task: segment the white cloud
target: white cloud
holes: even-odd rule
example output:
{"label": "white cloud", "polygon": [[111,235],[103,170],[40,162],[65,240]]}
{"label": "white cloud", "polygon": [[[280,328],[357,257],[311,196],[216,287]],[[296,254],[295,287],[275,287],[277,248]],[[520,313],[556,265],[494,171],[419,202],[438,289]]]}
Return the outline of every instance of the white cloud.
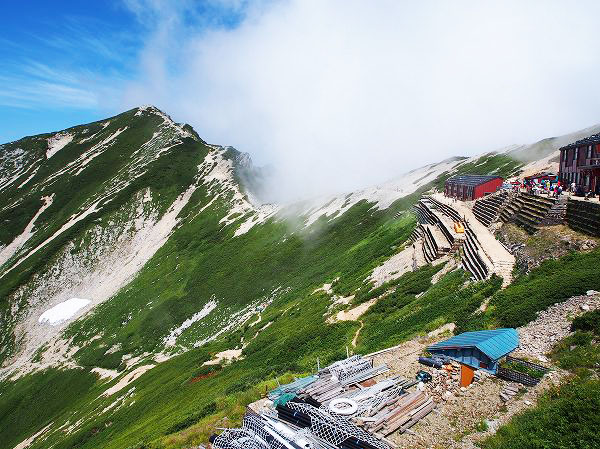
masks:
{"label": "white cloud", "polygon": [[231,30],[222,26],[194,29],[184,25],[185,4],[177,8],[158,2],[135,2],[138,12],[153,5],[162,13],[154,16],[156,32],[139,59],[144,76],[127,86],[123,101],[127,106],[152,102],[179,120],[191,123],[208,142],[233,145],[251,153],[260,163],[271,163],[281,171],[278,194],[291,194],[346,190],[382,181],[414,167],[454,155],[471,154],[515,143],[525,143],[598,123],[600,51],[595,18],[600,14],[600,3],[593,1],[566,2],[554,1],[426,1],[420,2],[337,0],[292,0],[245,5],[243,21]]}

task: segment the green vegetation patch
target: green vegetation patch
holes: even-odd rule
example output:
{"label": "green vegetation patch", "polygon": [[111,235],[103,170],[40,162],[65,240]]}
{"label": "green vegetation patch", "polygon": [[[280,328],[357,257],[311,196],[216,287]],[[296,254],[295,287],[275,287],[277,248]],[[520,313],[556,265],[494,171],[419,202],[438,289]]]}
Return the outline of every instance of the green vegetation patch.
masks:
{"label": "green vegetation patch", "polygon": [[497,434],[487,439],[482,445],[483,449],[527,449],[564,448],[583,449],[600,447],[600,381],[597,376],[600,371],[600,349],[597,339],[600,335],[597,325],[598,312],[592,311],[584,314],[574,320],[573,327],[577,329],[575,333],[559,342],[553,349],[550,355],[555,364],[574,373],[559,387],[553,387],[540,398],[536,407],[513,417],[508,424],[500,428]]}
{"label": "green vegetation patch", "polygon": [[528,274],[519,278],[505,289],[497,292],[491,299],[486,312],[473,315],[464,321],[461,327],[461,331],[500,327],[517,327],[522,326],[535,319],[538,312],[546,309],[556,303],[561,302],[573,296],[582,295],[589,289],[600,290],[600,276],[598,276],[598,266],[600,266],[600,248],[587,253],[572,253],[555,260],[546,260],[540,266],[535,268]]}
{"label": "green vegetation patch", "polygon": [[482,449],[546,449],[555,448],[590,449],[600,447],[600,387],[600,382],[596,380],[584,380],[579,377],[559,388],[553,388],[541,397],[536,407],[516,416],[506,425],[501,427],[495,435],[487,439],[482,445]]}
{"label": "green vegetation patch", "polygon": [[64,370],[50,369],[45,371],[32,374],[23,377],[14,382],[0,382],[0,448],[11,448],[48,425],[60,414],[80,403],[80,396],[86,393],[96,382],[97,376],[81,370]]}
{"label": "green vegetation patch", "polygon": [[596,335],[600,337],[600,309],[595,309],[597,310],[587,312],[575,318],[572,323],[572,330],[577,331],[591,332]]}
{"label": "green vegetation patch", "polygon": [[529,376],[537,379],[541,379],[544,375],[546,371],[539,370],[522,363],[515,361],[506,361],[501,364],[501,367],[507,369],[525,374]]}
{"label": "green vegetation patch", "polygon": [[460,322],[479,308],[482,302],[500,288],[502,282],[501,278],[495,277],[485,281],[464,285],[470,276],[462,270],[458,269],[445,275],[434,285],[429,288],[432,276],[441,268],[428,265],[414,272],[407,273],[401,277],[394,292],[379,300],[362,318],[364,325],[358,340],[357,352],[366,353],[392,346],[408,339],[415,335],[429,332],[449,322]]}

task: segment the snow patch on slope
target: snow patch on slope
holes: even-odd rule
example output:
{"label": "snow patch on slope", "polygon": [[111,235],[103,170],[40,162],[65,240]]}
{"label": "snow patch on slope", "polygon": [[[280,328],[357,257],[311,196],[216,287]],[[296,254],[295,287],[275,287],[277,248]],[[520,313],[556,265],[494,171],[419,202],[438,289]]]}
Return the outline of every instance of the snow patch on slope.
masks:
{"label": "snow patch on slope", "polygon": [[43,313],[38,320],[39,323],[46,323],[54,326],[70,319],[81,309],[88,305],[91,301],[89,299],[77,298],[72,298],[58,304]]}
{"label": "snow patch on slope", "polygon": [[67,132],[62,132],[56,134],[48,139],[48,147],[46,151],[46,158],[49,159],[73,140],[73,135]]}
{"label": "snow patch on slope", "polygon": [[[16,324],[15,333],[23,342],[20,353],[11,366],[11,370],[23,368],[22,372],[30,369],[29,361],[37,349],[45,344],[62,348],[59,352],[48,355],[49,359],[43,359],[39,369],[67,361],[69,344],[62,344],[59,335],[72,319],[61,322],[51,327],[41,325],[38,320],[49,304],[57,304],[73,297],[90,299],[88,312],[117,293],[122,287],[129,283],[152,256],[164,245],[179,221],[177,217],[189,201],[197,186],[192,185],[176,199],[167,211],[160,217],[148,199],[149,191],[141,192],[132,200],[133,211],[123,208],[115,216],[121,221],[95,225],[80,238],[87,244],[78,248],[75,242],[71,242],[58,254],[54,263],[42,272],[36,274],[30,283],[19,288],[10,300],[13,305],[28,304],[28,313],[24,320]],[[16,323],[19,318],[16,308],[14,318]]]}

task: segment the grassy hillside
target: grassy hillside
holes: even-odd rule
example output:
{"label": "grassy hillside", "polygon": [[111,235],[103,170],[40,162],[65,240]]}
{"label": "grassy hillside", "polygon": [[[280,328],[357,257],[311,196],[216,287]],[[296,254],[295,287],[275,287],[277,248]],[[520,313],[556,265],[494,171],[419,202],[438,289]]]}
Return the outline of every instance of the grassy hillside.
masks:
{"label": "grassy hillside", "polygon": [[[39,218],[33,238],[11,263],[53,234],[71,218],[97,201],[102,206],[3,277],[0,286],[1,359],[6,360],[15,343],[14,326],[27,312],[27,304],[18,304],[19,313],[14,314],[16,291],[25,299],[39,273],[51,273],[65,253],[85,259],[97,233],[118,227],[133,234],[137,231],[132,214],[148,190],[152,200],[142,208],[163,215],[178,197],[192,185],[196,188],[178,217],[178,223],[166,242],[125,287],[84,317],[71,323],[62,334],[72,349],[74,366],[34,373],[0,383],[0,446],[10,448],[48,426],[47,432],[33,443],[31,448],[184,448],[204,441],[215,426],[235,424],[247,403],[257,398],[275,378],[314,371],[318,357],[322,365],[345,356],[359,328],[356,352],[364,353],[386,348],[454,321],[460,329],[520,324],[548,305],[589,288],[600,288],[590,270],[598,263],[598,252],[571,255],[553,264],[544,264],[503,291],[499,277],[472,284],[461,269],[448,272],[434,286],[431,279],[444,267],[428,265],[375,289],[366,280],[374,268],[402,249],[415,226],[415,218],[409,211],[422,193],[434,187],[441,188],[449,175],[466,173],[512,175],[522,164],[506,155],[488,154],[476,160],[463,160],[453,172],[448,172],[383,210],[364,199],[334,218],[322,217],[306,228],[302,210],[287,220],[277,215],[235,237],[245,211],[237,213],[239,220],[228,226],[222,221],[232,208],[232,194],[214,180],[205,183],[199,168],[216,149],[205,144],[191,129],[166,127],[161,114],[132,110],[111,119],[67,130],[77,137],[50,159],[45,159],[46,135],[28,138],[5,147],[26,149],[22,158],[40,166],[25,190],[17,188],[31,173],[24,173],[0,197],[0,219],[10,224],[0,232],[0,246],[18,236],[41,206],[41,197],[55,194],[53,203]],[[327,324],[333,299],[318,287],[334,281],[333,294],[343,296],[355,295],[352,306],[378,296],[382,297],[360,320]],[[100,368],[125,372],[127,360],[139,358],[138,365],[153,364],[157,352],[173,358],[154,367],[125,388],[109,396],[101,394],[120,380],[100,379],[91,369]],[[97,155],[81,172],[60,172],[94,146],[126,127],[108,150]],[[232,364],[202,366],[219,351],[242,348],[242,358]],[[252,188],[251,172],[235,169],[235,180]],[[222,151],[226,162],[245,159],[231,148]],[[210,303],[215,309],[198,321],[193,318]],[[152,149],[144,145],[159,134],[163,140]],[[488,299],[490,305],[484,315],[475,311]],[[35,358],[42,358],[52,348],[42,347]],[[565,276],[580,269],[581,277]],[[164,346],[170,335],[176,344]]]}
{"label": "grassy hillside", "polygon": [[[1,151],[23,149],[32,159],[28,162],[38,169],[25,188],[19,188],[20,182],[28,177],[29,172],[22,175],[0,195],[0,220],[3,224],[0,233],[0,244],[9,242],[22,232],[41,206],[41,198],[52,196],[53,202],[34,223],[36,231],[26,244],[3,268],[7,269],[21,256],[41,244],[58,231],[67,222],[98,201],[97,211],[86,216],[21,263],[18,268],[3,274],[0,284],[0,361],[6,360],[14,348],[15,309],[24,311],[26,305],[15,303],[11,296],[30,281],[34,275],[48,269],[68,243],[73,242],[86,249],[85,233],[98,223],[104,223],[105,227],[111,226],[113,220],[117,220],[122,209],[141,191],[149,188],[152,194],[152,206],[161,214],[191,184],[197,173],[196,167],[201,163],[208,150],[202,141],[189,137],[177,137],[173,129],[165,129],[162,116],[149,112],[136,116],[135,109],[104,121],[72,128],[66,131],[75,136],[72,141],[50,158],[46,160],[47,135],[30,137],[5,145]],[[159,134],[163,141],[176,144],[159,158],[155,158],[155,150],[146,144]],[[109,148],[89,160],[82,155],[118,133],[118,137],[108,142]],[[0,165],[0,174],[9,167]]]}
{"label": "grassy hillside", "polygon": [[600,278],[597,274],[597,268],[600,261],[600,248],[587,253],[573,253],[556,260],[547,260],[528,274],[517,279],[507,288],[494,294],[485,313],[474,314],[462,324],[461,330],[473,330],[484,327],[519,327],[535,319],[536,313],[545,309],[554,304],[565,300],[573,296],[585,294],[587,290],[600,290]]}
{"label": "grassy hillside", "polygon": [[[104,351],[113,344],[120,343],[123,351],[137,353],[153,348],[162,337],[161,332],[178,322],[175,316],[186,316],[180,310],[186,303],[216,295],[228,306],[237,307],[243,300],[235,283],[222,284],[225,277],[233,279],[250,295],[261,297],[275,285],[293,285],[293,290],[283,294],[262,315],[261,320],[200,349],[194,349],[151,370],[135,383],[134,404],[90,420],[89,424],[64,441],[60,432],[38,447],[57,442],[56,447],[137,447],[144,441],[153,440],[194,416],[220,396],[247,390],[264,379],[287,372],[305,372],[314,369],[317,356],[324,363],[342,357],[357,328],[359,323],[325,324],[324,316],[331,301],[323,294],[310,294],[315,287],[336,276],[352,279],[344,288],[360,287],[364,274],[381,259],[393,254],[392,246],[401,244],[412,231],[413,219],[409,216],[399,221],[388,222],[387,212],[371,210],[367,204],[359,204],[333,224],[324,224],[316,235],[290,236],[282,245],[278,236],[287,231],[283,223],[271,223],[252,231],[244,238],[224,240],[222,247],[207,256],[213,263],[205,264],[201,276],[193,262],[182,263],[177,271],[179,281],[170,286],[163,278],[155,287],[148,282],[161,268],[169,272],[169,258],[185,260],[186,249],[179,247],[176,235],[143,271],[133,284],[87,319],[75,323],[69,331],[78,337],[103,329],[108,337],[92,343],[77,353],[76,358],[82,365],[114,367],[114,356],[104,357]],[[210,358],[210,354],[239,344],[242,334],[249,343],[243,352],[244,360],[217,371],[215,375],[191,383],[190,379],[204,375],[202,363]],[[71,417],[71,422],[106,407],[114,398],[96,399]],[[207,330],[191,327],[179,338],[192,340],[191,335],[201,336]],[[152,298],[163,302],[150,309],[142,307],[154,287]],[[135,315],[125,327],[118,326],[125,314]],[[201,243],[187,251],[202,258]],[[56,420],[62,422],[70,417],[70,412],[57,415]],[[251,339],[267,322],[271,325]],[[15,440],[29,435],[25,432],[16,435]],[[275,244],[280,255],[273,259]],[[203,222],[197,222],[198,229],[203,228]],[[136,298],[141,310],[137,313]]]}

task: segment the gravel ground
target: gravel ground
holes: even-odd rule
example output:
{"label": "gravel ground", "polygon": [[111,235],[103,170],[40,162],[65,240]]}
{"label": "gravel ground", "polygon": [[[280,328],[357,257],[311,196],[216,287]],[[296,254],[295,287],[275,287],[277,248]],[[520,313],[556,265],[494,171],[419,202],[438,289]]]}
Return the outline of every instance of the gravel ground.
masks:
{"label": "gravel ground", "polygon": [[600,307],[600,293],[590,295],[576,296],[564,302],[556,304],[545,310],[539,313],[537,319],[518,329],[520,340],[520,346],[516,354],[534,357],[543,362],[547,361],[544,355],[549,352],[556,343],[572,333],[570,329],[572,319],[588,310],[593,310]]}

